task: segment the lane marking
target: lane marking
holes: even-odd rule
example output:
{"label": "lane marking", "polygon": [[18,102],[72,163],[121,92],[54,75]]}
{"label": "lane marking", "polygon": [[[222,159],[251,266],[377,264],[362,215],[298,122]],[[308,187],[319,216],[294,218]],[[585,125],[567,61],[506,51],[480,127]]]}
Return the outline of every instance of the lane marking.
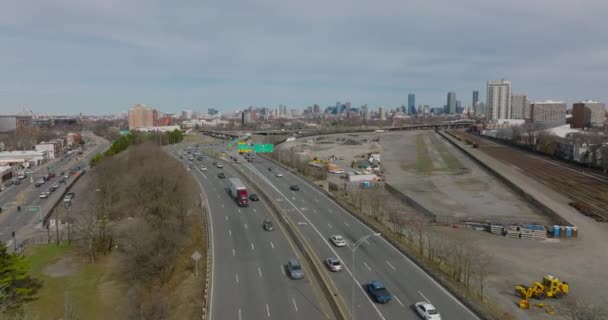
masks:
{"label": "lane marking", "polygon": [[256,268],[258,269],[258,273],[260,278],[262,278],[262,274],[261,269],[260,267]]}
{"label": "lane marking", "polygon": [[281,272],[282,272],[284,276],[285,274],[284,266],[282,265],[280,265]]}
{"label": "lane marking", "polygon": [[224,204],[221,204],[221,208],[224,208]]}
{"label": "lane marking", "polygon": [[226,218],[226,221],[229,221],[229,218],[226,214],[225,220]]}
{"label": "lane marking", "polygon": [[270,318],[270,311],[269,306],[270,305],[266,304],[267,317]]}
{"label": "lane marking", "polygon": [[254,207],[253,212],[257,212],[255,208]]}
{"label": "lane marking", "polygon": [[220,199],[220,196],[218,195],[216,195],[217,199]]}
{"label": "lane marking", "polygon": [[292,298],[294,308],[297,313],[298,309],[295,299],[295,298]]}
{"label": "lane marking", "polygon": [[237,285],[239,282],[239,278],[238,274],[235,274],[235,278]]}
{"label": "lane marking", "polygon": [[251,245],[252,250],[255,250],[254,244],[252,242]]}
{"label": "lane marking", "polygon": [[386,260],[385,262],[394,270],[396,271],[396,269],[390,262]]}
{"label": "lane marking", "polygon": [[405,307],[405,306],[400,300],[397,296],[393,295],[393,296],[399,304],[403,307]]}
{"label": "lane marking", "polygon": [[332,225],[328,223],[329,228],[333,229],[333,226]]}
{"label": "lane marking", "polygon": [[316,209],[313,209],[314,214],[315,213],[318,213]]}
{"label": "lane marking", "polygon": [[232,235],[230,228],[229,231],[228,230],[229,233],[230,238]]}
{"label": "lane marking", "polygon": [[329,214],[330,213],[332,213],[334,212],[330,209],[328,209]]}
{"label": "lane marking", "polygon": [[368,245],[370,245],[370,244],[367,239],[362,242],[364,242]]}
{"label": "lane marking", "polygon": [[237,209],[239,213],[241,213],[241,209]]}
{"label": "lane marking", "polygon": [[344,222],[344,225],[347,227],[351,227],[349,226],[351,225],[346,222]]}
{"label": "lane marking", "polygon": [[235,249],[232,249],[233,256],[235,256]]}
{"label": "lane marking", "polygon": [[274,242],[270,241],[271,248],[274,249],[275,248],[273,243]]}
{"label": "lane marking", "polygon": [[244,224],[244,228],[247,229],[248,229],[248,228],[247,224]]}
{"label": "lane marking", "polygon": [[241,320],[242,318],[241,312],[241,308],[239,308],[238,311],[238,319]]}
{"label": "lane marking", "polygon": [[418,292],[423,298],[426,302],[431,303],[430,300],[419,291]]}
{"label": "lane marking", "polygon": [[364,266],[370,271],[372,271],[372,270],[366,262],[363,262]]}

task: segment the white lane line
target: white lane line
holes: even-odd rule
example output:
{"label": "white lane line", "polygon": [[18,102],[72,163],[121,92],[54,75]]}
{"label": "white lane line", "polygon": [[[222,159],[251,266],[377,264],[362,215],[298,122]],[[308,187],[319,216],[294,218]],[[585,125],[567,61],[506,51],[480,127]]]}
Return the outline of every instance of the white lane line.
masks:
{"label": "white lane line", "polygon": [[419,291],[418,292],[423,298],[426,302],[431,303],[430,300]]}
{"label": "white lane line", "polygon": [[270,305],[266,304],[267,317],[270,318],[270,311],[269,306]]}
{"label": "white lane line", "polygon": [[244,228],[247,229],[248,229],[248,228],[247,224],[244,224]]}
{"label": "white lane line", "polygon": [[260,267],[256,268],[258,269],[258,273],[260,278],[262,278],[262,274],[261,269]]}
{"label": "white lane line", "polygon": [[295,299],[296,298],[292,298],[294,308],[297,313],[298,310],[297,305]]}
{"label": "white lane line", "polygon": [[221,208],[224,208],[224,204],[221,204]]}
{"label": "white lane line", "polygon": [[295,201],[297,199],[295,197],[291,197],[293,198],[291,199]]}
{"label": "white lane line", "polygon": [[346,222],[344,222],[344,225],[347,227],[351,227],[349,226],[351,225]]}
{"label": "white lane line", "polygon": [[330,213],[332,213],[334,212],[330,209],[328,209],[329,214]]}
{"label": "white lane line", "polygon": [[226,221],[229,221],[229,218],[226,214],[225,220],[226,218]]}
{"label": "white lane line", "polygon": [[384,261],[394,270],[396,270],[396,268],[388,261]]}
{"label": "white lane line", "polygon": [[238,310],[238,320],[242,320],[241,309],[240,307]]}
{"label": "white lane line", "polygon": [[231,238],[232,234],[230,228],[229,231],[229,235]]}
{"label": "white lane line", "polygon": [[239,213],[241,213],[241,209],[237,209]]}
{"label": "white lane line", "polygon": [[233,256],[235,256],[235,249],[232,249]]}
{"label": "white lane line", "polygon": [[333,229],[333,226],[332,225],[328,223],[329,228]]}
{"label": "white lane line", "polygon": [[313,209],[314,214],[315,213],[318,213],[316,209]]}
{"label": "white lane line", "polygon": [[363,262],[364,266],[370,271],[371,271],[371,269],[367,263],[365,262]]}
{"label": "white lane line", "polygon": [[218,195],[216,195],[217,199],[220,199],[220,196]]}
{"label": "white lane line", "polygon": [[274,242],[270,241],[270,245],[273,250],[275,248],[273,243]]}
{"label": "white lane line", "polygon": [[255,208],[254,207],[253,212],[257,212]]}
{"label": "white lane line", "polygon": [[280,265],[281,272],[282,272],[284,276],[285,274],[284,266],[282,265]]}
{"label": "white lane line", "polygon": [[238,274],[235,274],[235,278],[237,285],[239,283],[239,279]]}
{"label": "white lane line", "polygon": [[401,302],[397,296],[393,295],[393,296],[399,304],[403,307],[405,307],[405,305]]}
{"label": "white lane line", "polygon": [[252,250],[255,250],[254,244],[252,242],[251,245]]}
{"label": "white lane line", "polygon": [[365,240],[362,242],[364,242],[368,245],[369,245],[371,244],[367,241],[369,240]]}

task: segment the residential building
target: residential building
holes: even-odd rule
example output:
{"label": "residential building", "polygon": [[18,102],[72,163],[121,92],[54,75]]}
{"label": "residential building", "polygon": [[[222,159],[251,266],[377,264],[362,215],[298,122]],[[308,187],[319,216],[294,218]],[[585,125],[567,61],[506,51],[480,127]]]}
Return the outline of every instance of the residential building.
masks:
{"label": "residential building", "polygon": [[409,95],[408,93],[408,113],[412,115],[415,114],[416,114],[415,99],[415,94],[410,93]]}
{"label": "residential building", "polygon": [[62,140],[57,139],[55,140],[41,143],[36,145],[35,148],[36,151],[46,151],[48,154],[48,158],[51,159],[55,159],[59,158],[63,156],[64,150],[64,145]]}
{"label": "residential building", "polygon": [[9,132],[18,131],[21,129],[28,128],[32,126],[32,116],[8,115],[0,115],[0,132]]}
{"label": "residential building", "polygon": [[511,114],[510,119],[530,119],[529,110],[529,103],[527,99],[527,94],[513,94],[511,98]]}
{"label": "residential building", "polygon": [[476,106],[479,101],[479,91],[475,90],[474,92],[473,90],[472,98],[472,102],[471,106]]}
{"label": "residential building", "polygon": [[511,82],[503,79],[501,80],[487,82],[487,94],[486,99],[487,113],[486,115],[488,120],[508,119],[511,115]]}
{"label": "residential building", "polygon": [[573,103],[571,124],[571,128],[579,128],[602,127],[605,125],[606,108],[605,104],[597,101],[589,100]]}
{"label": "residential building", "polygon": [[535,102],[530,104],[531,118],[532,122],[536,123],[547,124],[564,124],[566,119],[566,105],[564,102],[547,100],[549,101]]}
{"label": "residential building", "polygon": [[147,128],[154,127],[157,123],[158,118],[158,114],[157,110],[148,107],[142,104],[136,104],[133,108],[129,109],[128,116],[128,125],[130,130],[141,128]]}
{"label": "residential building", "polygon": [[455,92],[448,92],[447,97],[447,102],[445,108],[445,113],[449,114],[453,114],[456,113],[456,96]]}

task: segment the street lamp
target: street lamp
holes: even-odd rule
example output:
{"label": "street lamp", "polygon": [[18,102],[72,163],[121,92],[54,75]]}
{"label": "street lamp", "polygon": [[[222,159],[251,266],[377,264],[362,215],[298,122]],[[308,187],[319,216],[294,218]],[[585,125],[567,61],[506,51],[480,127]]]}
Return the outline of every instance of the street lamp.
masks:
{"label": "street lamp", "polygon": [[353,279],[352,286],[351,297],[352,319],[354,320],[356,319],[355,314],[355,299],[354,301],[355,284],[356,280],[355,275],[355,253],[358,248],[361,244],[362,243],[369,238],[375,236],[381,236],[381,233],[373,233],[362,237],[353,244],[351,248],[352,258],[352,275]]}

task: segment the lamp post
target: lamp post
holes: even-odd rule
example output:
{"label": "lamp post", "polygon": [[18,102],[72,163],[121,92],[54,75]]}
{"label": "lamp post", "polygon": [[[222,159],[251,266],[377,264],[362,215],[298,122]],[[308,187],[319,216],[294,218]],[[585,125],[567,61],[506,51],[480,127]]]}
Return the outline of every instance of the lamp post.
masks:
{"label": "lamp post", "polygon": [[362,237],[353,244],[351,249],[352,257],[352,272],[353,280],[352,284],[351,297],[352,319],[354,320],[356,319],[355,314],[355,299],[354,301],[355,284],[356,280],[355,275],[355,253],[358,248],[361,244],[362,243],[369,238],[375,236],[379,236],[382,234],[380,233],[374,233]]}

